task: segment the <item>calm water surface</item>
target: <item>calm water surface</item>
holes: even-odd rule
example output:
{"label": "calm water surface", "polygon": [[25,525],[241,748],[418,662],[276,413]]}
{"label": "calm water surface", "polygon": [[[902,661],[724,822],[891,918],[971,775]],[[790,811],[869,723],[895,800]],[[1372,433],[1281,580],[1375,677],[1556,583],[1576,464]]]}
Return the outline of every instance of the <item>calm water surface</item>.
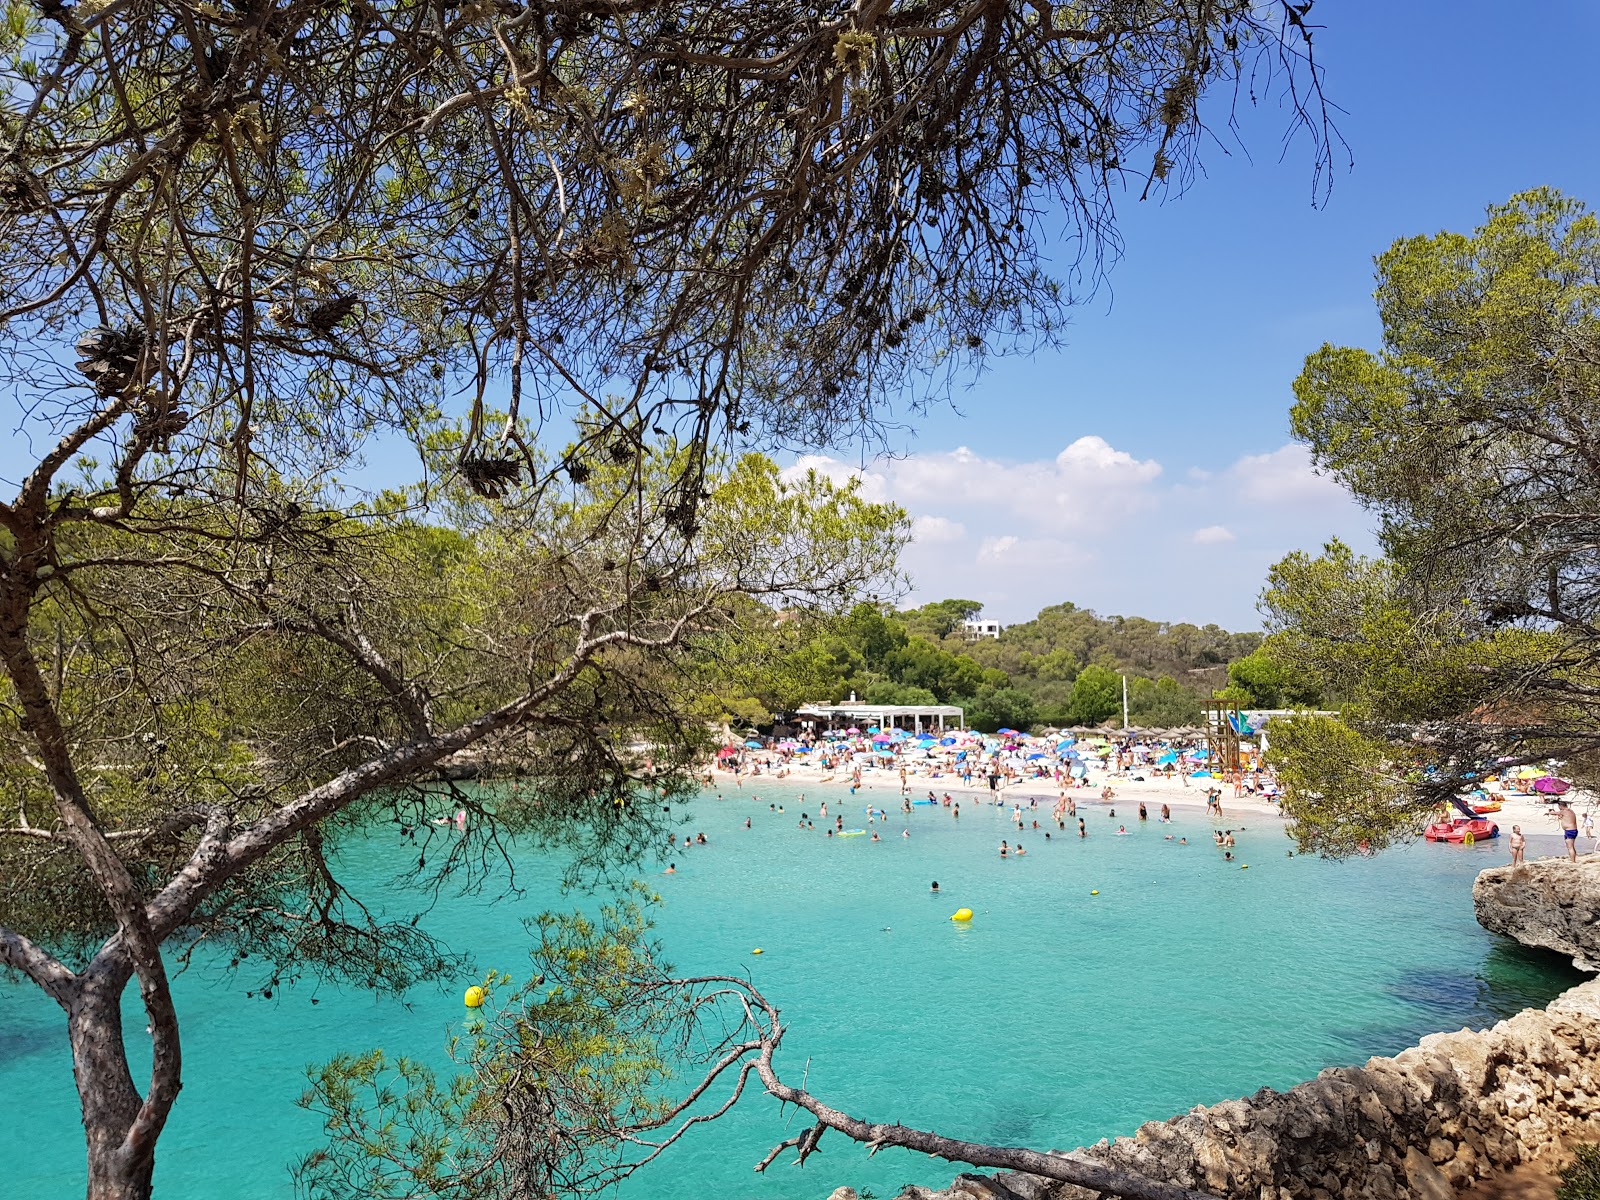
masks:
{"label": "calm water surface", "polygon": [[[678,874],[660,877],[659,933],[677,967],[688,974],[747,969],[789,1022],[780,1067],[823,1099],[872,1120],[897,1120],[980,1141],[1064,1148],[1132,1131],[1140,1122],[1267,1086],[1286,1087],[1329,1065],[1395,1052],[1428,1031],[1482,1025],[1551,997],[1581,978],[1560,962],[1485,934],[1473,920],[1469,889],[1477,870],[1506,859],[1501,846],[1414,846],[1343,864],[1289,856],[1278,821],[1244,818],[1234,865],[1222,861],[1203,816],[1182,813],[1170,827],[1086,805],[1090,837],[1023,831],[1026,857],[1000,862],[994,847],[1019,837],[1006,812],[967,804],[958,823],[943,809],[917,807],[907,822],[892,816],[881,844],[796,831],[801,808],[817,817],[818,790],[802,805],[794,788],[771,784],[694,802],[687,831],[704,831],[712,844],[677,853]],[[318,1121],[295,1107],[307,1064],[370,1046],[437,1060],[451,1024],[461,1019],[460,987],[418,989],[402,1001],[308,985],[279,990],[272,1001],[244,997],[260,981],[193,970],[175,984],[185,1032],[186,1087],[161,1143],[156,1193],[197,1199],[292,1196],[286,1165],[318,1143]],[[891,1196],[902,1183],[946,1184],[958,1168],[895,1151],[868,1157],[833,1133],[803,1171],[786,1155],[762,1177],[750,1170],[772,1144],[801,1128],[753,1093],[736,1113],[694,1135],[621,1190],[621,1200],[819,1200],[843,1182]],[[12,1147],[0,1193],[44,1198],[82,1194],[82,1140],[62,1018],[37,992],[0,980],[0,1127]],[[483,966],[527,973],[523,919],[545,908],[574,906],[530,858],[525,899],[449,898],[432,917],[433,928]],[[858,799],[830,790],[829,811],[862,828],[865,799],[894,810],[895,792],[881,788]],[[392,856],[379,844],[354,869],[375,869]],[[962,905],[977,915],[966,927],[947,920]]]}

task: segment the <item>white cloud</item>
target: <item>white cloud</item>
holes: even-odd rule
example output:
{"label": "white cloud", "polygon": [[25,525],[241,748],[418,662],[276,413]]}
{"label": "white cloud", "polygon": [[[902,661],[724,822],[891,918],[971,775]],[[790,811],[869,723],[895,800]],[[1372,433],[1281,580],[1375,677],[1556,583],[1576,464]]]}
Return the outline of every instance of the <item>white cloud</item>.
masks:
{"label": "white cloud", "polygon": [[1010,534],[982,539],[975,559],[981,565],[1029,569],[1086,566],[1093,560],[1093,555],[1080,545],[1053,538],[1023,538]]}
{"label": "white cloud", "polygon": [[1297,443],[1290,443],[1268,453],[1242,457],[1229,468],[1228,474],[1242,500],[1252,503],[1266,505],[1291,505],[1308,507],[1349,502],[1349,494],[1334,480],[1313,470],[1307,448]]}
{"label": "white cloud", "polygon": [[865,471],[825,455],[805,455],[799,457],[794,463],[780,471],[780,479],[788,484],[803,480],[810,471],[837,484],[843,484],[853,479],[859,481],[861,498],[877,504],[888,499],[886,481],[882,474]]}
{"label": "white cloud", "polygon": [[[792,481],[809,469],[836,481],[858,479],[865,498],[898,503],[912,516],[912,539],[899,564],[913,582],[908,605],[959,595],[984,602],[987,613],[1008,623],[1027,620],[1045,606],[1068,601],[1107,614],[1218,623],[1237,630],[1257,627],[1254,599],[1270,564],[1294,548],[1314,549],[1335,534],[1364,550],[1372,545],[1369,520],[1342,488],[1312,470],[1304,448],[1293,444],[1227,462],[1177,463],[1169,474],[1155,458],[1142,458],[1089,433],[1060,448],[1037,446],[1041,457],[1020,460],[989,457],[963,446],[859,465],[820,455],[804,457],[783,472]],[[1029,448],[1027,436],[1011,444]],[[1197,576],[1210,582],[1196,589]]]}
{"label": "white cloud", "polygon": [[945,517],[932,515],[919,515],[913,519],[911,532],[914,542],[926,545],[946,545],[963,541],[966,536],[966,529],[963,524]]}

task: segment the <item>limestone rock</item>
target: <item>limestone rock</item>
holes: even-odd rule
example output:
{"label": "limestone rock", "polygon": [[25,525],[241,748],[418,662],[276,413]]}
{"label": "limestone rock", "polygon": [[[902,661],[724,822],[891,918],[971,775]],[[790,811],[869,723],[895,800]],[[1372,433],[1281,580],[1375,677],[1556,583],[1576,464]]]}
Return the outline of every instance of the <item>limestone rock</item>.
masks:
{"label": "limestone rock", "polygon": [[859,1200],[859,1194],[853,1187],[847,1186],[842,1186],[835,1189],[828,1198],[828,1200]]}
{"label": "limestone rock", "polygon": [[1571,956],[1578,969],[1600,973],[1600,855],[1589,854],[1574,863],[1564,859],[1543,860],[1515,868],[1508,866],[1489,868],[1480,873],[1472,890],[1477,921],[1488,930],[1508,936],[1526,945],[1546,948]]}

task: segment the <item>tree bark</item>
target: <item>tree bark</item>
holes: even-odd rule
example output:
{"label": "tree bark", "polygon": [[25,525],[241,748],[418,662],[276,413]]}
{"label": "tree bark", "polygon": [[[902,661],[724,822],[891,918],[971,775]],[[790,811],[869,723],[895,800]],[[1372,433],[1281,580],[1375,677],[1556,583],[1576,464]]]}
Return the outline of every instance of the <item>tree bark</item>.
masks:
{"label": "tree bark", "polygon": [[88,974],[68,1007],[69,1036],[86,1140],[88,1173],[87,1200],[150,1200],[154,1162],[154,1139],[133,1139],[129,1137],[144,1104],[129,1070],[123,1032],[121,998],[131,973],[125,970]]}

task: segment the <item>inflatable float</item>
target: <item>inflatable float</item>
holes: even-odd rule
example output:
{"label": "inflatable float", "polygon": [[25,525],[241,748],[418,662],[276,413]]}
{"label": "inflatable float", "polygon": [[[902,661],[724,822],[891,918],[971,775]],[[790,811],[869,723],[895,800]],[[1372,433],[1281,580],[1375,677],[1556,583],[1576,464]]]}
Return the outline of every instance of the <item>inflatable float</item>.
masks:
{"label": "inflatable float", "polygon": [[842,830],[835,835],[838,837],[846,837],[863,836],[867,833],[864,829]]}

